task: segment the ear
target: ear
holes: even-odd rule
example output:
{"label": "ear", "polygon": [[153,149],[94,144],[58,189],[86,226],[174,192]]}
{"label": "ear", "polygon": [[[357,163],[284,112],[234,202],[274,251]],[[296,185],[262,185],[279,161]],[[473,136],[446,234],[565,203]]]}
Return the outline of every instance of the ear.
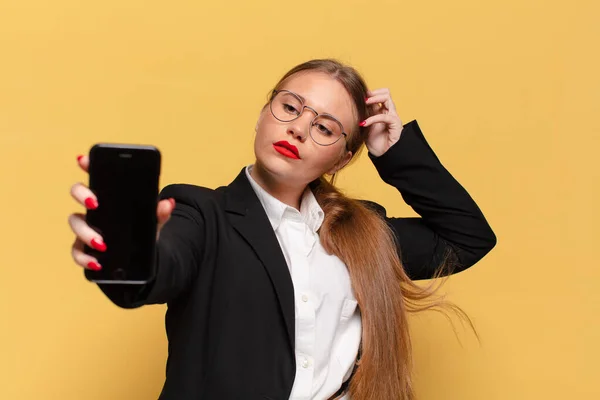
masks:
{"label": "ear", "polygon": [[348,163],[352,158],[353,154],[351,151],[347,151],[340,159],[327,173],[328,175],[332,175],[340,170],[348,164]]}

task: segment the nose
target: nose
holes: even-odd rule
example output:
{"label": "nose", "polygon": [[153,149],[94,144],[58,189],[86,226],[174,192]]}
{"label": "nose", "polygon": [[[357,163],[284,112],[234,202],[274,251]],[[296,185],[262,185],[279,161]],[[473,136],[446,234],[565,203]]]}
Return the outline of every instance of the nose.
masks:
{"label": "nose", "polygon": [[311,112],[303,112],[298,118],[290,122],[287,129],[287,133],[291,135],[295,138],[302,142],[306,141],[309,133],[310,125],[314,117]]}

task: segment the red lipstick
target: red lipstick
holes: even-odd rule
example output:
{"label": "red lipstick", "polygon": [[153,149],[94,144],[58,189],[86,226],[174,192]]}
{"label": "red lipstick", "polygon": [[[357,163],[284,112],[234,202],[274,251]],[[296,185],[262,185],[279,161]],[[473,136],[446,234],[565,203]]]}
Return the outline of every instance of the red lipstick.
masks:
{"label": "red lipstick", "polygon": [[300,159],[299,153],[297,148],[293,145],[286,141],[280,141],[273,144],[274,149],[281,154],[290,158],[296,159]]}

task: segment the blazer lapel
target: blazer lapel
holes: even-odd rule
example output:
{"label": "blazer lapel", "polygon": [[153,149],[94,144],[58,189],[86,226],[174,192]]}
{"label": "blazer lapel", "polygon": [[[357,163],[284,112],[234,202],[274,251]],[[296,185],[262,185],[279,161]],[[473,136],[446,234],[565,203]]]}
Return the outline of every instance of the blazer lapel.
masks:
{"label": "blazer lapel", "polygon": [[294,351],[295,341],[295,315],[293,283],[282,251],[265,211],[248,180],[244,168],[236,178],[225,190],[225,209],[229,213],[231,222],[234,227],[252,247],[262,262],[274,286],[286,327],[292,352]]}

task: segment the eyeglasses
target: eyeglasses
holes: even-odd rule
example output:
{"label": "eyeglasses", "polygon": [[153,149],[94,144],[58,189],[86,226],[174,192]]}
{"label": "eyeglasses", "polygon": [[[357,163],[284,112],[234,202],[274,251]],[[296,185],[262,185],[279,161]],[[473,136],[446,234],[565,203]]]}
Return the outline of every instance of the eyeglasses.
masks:
{"label": "eyeglasses", "polygon": [[312,140],[319,145],[324,146],[329,146],[334,144],[343,137],[347,137],[343,130],[342,124],[335,118],[331,115],[325,113],[320,114],[312,108],[304,104],[304,100],[298,95],[287,90],[274,90],[270,102],[270,110],[274,118],[282,122],[290,122],[295,120],[300,117],[306,107],[316,115],[309,125],[309,134]]}

